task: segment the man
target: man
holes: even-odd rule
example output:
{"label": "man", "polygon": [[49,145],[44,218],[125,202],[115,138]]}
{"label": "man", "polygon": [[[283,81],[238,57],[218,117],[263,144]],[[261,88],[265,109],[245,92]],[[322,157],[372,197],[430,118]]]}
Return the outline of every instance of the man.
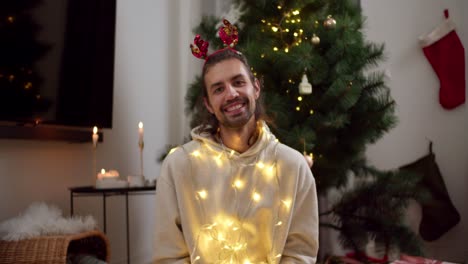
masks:
{"label": "man", "polygon": [[216,52],[207,58],[202,72],[204,83],[203,102],[211,117],[202,125],[191,130],[192,141],[178,148],[163,161],[156,196],[155,248],[155,263],[315,263],[318,249],[318,214],[315,181],[303,156],[298,152],[278,142],[262,119],[258,101],[261,90],[260,82],[253,76],[245,56],[230,47]]}

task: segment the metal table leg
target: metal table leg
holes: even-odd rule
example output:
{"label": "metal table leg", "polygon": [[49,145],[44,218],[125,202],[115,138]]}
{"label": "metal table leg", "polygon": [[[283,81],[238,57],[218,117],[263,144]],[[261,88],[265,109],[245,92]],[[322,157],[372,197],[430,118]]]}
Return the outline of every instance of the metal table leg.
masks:
{"label": "metal table leg", "polygon": [[103,220],[104,233],[106,233],[107,235],[106,228],[106,195],[107,194],[103,193]]}
{"label": "metal table leg", "polygon": [[126,231],[127,249],[127,263],[130,264],[130,246],[129,229],[129,214],[128,195],[128,191],[127,193],[126,191],[125,196],[126,202],[125,200],[126,206]]}

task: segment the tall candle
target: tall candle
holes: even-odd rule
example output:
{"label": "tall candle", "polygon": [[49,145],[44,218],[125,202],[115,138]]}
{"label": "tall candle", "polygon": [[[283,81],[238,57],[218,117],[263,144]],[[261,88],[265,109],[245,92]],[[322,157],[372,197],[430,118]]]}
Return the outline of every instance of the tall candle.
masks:
{"label": "tall candle", "polygon": [[139,129],[139,142],[140,144],[143,143],[143,136],[144,134],[143,123],[141,122],[140,121],[138,125]]}
{"label": "tall candle", "polygon": [[96,126],[94,126],[93,131],[92,140],[94,149],[95,148],[96,148],[99,136],[97,133],[98,129]]}

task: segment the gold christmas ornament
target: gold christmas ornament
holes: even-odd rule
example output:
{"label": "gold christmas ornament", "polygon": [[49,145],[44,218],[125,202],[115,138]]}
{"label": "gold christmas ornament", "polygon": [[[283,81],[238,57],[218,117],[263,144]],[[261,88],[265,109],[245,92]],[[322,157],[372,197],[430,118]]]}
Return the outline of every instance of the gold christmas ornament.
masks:
{"label": "gold christmas ornament", "polygon": [[304,73],[302,77],[302,80],[300,84],[299,85],[299,93],[302,95],[307,95],[312,93],[312,86],[308,81],[308,79],[305,73]]}
{"label": "gold christmas ornament", "polygon": [[311,40],[312,44],[317,45],[320,43],[320,38],[315,34],[313,34],[313,36]]}
{"label": "gold christmas ornament", "polygon": [[329,14],[326,20],[325,20],[323,24],[325,28],[330,29],[334,29],[336,26],[336,20],[332,18],[331,14],[330,16]]}

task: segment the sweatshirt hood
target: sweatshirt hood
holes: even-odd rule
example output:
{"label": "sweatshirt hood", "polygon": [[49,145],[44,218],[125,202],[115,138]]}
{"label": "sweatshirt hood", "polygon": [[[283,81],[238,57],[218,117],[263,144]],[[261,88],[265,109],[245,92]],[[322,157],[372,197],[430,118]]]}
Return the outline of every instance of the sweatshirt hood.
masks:
{"label": "sweatshirt hood", "polygon": [[199,132],[200,126],[194,128],[191,132],[191,136],[193,140],[199,141],[206,144],[216,151],[221,152],[229,152],[231,156],[235,156],[240,158],[244,157],[248,157],[256,155],[268,145],[277,141],[276,137],[272,134],[269,128],[264,121],[259,121],[258,130],[259,128],[259,135],[256,141],[246,152],[240,153],[225,146],[221,144],[216,141],[213,135],[207,132]]}

